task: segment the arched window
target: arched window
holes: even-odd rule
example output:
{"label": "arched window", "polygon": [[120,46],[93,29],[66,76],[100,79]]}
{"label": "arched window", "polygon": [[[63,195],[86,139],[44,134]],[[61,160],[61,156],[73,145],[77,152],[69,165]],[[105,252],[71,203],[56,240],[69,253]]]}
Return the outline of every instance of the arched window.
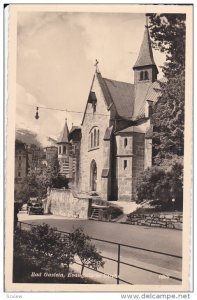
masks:
{"label": "arched window", "polygon": [[89,135],[89,147],[90,149],[95,148],[99,146],[99,139],[100,133],[98,127],[95,126],[90,130]]}
{"label": "arched window", "polygon": [[99,130],[98,128],[97,135],[97,146],[99,146]]}
{"label": "arched window", "polygon": [[59,146],[59,154],[61,154],[61,146]]}
{"label": "arched window", "polygon": [[94,129],[94,145],[92,146],[96,147],[96,139],[97,141],[96,136],[96,129]]}
{"label": "arched window", "polygon": [[93,132],[91,132],[91,143],[90,147],[93,148]]}
{"label": "arched window", "polygon": [[149,79],[148,72],[149,71],[145,71],[144,75],[144,79],[147,80]]}
{"label": "arched window", "polygon": [[140,80],[143,80],[144,79],[144,75],[142,70],[140,73]]}

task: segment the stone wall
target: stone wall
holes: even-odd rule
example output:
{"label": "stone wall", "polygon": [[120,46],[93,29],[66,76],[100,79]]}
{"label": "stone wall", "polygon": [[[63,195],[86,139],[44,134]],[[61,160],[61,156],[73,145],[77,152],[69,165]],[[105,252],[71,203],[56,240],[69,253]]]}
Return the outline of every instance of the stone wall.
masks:
{"label": "stone wall", "polygon": [[155,213],[153,214],[134,214],[128,215],[128,217],[126,223],[133,225],[147,226],[165,228],[182,230],[183,218],[182,213]]}
{"label": "stone wall", "polygon": [[47,199],[47,206],[51,208],[49,208],[51,213],[55,215],[63,216],[67,217],[74,218],[88,219],[89,216],[91,211],[91,200],[87,198],[80,198],[78,197],[70,190],[52,189],[50,194]]}

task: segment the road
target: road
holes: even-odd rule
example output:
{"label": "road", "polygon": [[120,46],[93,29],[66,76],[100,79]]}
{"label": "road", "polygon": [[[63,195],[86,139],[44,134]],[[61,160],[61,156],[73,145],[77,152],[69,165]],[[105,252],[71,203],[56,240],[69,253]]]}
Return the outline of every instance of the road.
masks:
{"label": "road", "polygon": [[[19,221],[22,221],[34,224],[39,224],[46,223],[53,227],[63,231],[72,232],[75,228],[82,227],[89,236],[99,239],[147,249],[155,251],[169,253],[169,254],[181,256],[182,254],[182,231],[164,229],[123,224],[102,222],[90,220],[72,219],[67,219],[63,217],[48,215],[43,216],[27,215],[24,211],[19,214]],[[181,278],[181,273],[182,263],[181,259],[176,258],[153,253],[136,249],[132,249],[128,247],[121,246],[120,254],[121,256],[121,261],[140,267],[144,269],[149,269],[157,273],[158,272],[166,276],[161,276],[157,274],[148,272],[143,270],[121,264],[120,273],[120,277],[125,280],[137,284],[180,284],[181,282],[167,277],[172,276]],[[97,247],[102,253],[102,255],[113,259],[117,259],[117,245],[95,241],[94,242]],[[111,261],[106,260],[104,268],[104,272],[109,274],[116,275],[117,269],[117,264]],[[110,283],[115,283],[113,278],[99,278],[100,281]],[[89,276],[96,276],[89,273],[94,272],[86,270]],[[76,266],[75,270],[79,271]]]}

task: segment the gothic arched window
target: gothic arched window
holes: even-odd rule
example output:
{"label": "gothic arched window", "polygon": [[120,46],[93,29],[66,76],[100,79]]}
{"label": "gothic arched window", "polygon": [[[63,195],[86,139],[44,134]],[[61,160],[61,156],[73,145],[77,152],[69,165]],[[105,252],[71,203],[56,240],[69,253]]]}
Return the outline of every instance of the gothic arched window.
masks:
{"label": "gothic arched window", "polygon": [[99,128],[97,131],[97,146],[99,146]]}
{"label": "gothic arched window", "polygon": [[94,145],[92,146],[96,147],[96,140],[97,142],[96,133],[96,129],[94,129]]}
{"label": "gothic arched window", "polygon": [[98,127],[95,126],[90,130],[89,135],[89,147],[90,149],[95,148],[99,146],[99,131]]}

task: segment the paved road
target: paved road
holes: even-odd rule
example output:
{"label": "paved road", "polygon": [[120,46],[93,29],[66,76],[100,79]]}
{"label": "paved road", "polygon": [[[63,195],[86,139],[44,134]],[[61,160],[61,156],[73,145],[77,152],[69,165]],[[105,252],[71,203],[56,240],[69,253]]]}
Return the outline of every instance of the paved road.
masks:
{"label": "paved road", "polygon": [[[62,217],[50,216],[30,216],[23,212],[19,214],[19,220],[30,223],[37,224],[46,223],[60,230],[70,232],[75,228],[82,227],[86,233],[92,237],[114,242],[167,253],[182,256],[182,232],[180,231],[129,225],[125,224],[111,223],[77,219],[66,219]],[[158,272],[162,274],[174,276],[180,278],[181,276],[181,259],[179,259],[125,247],[121,247],[121,259],[122,261]],[[134,284],[141,282],[143,276],[143,284],[171,284],[176,284],[180,283],[173,280],[166,279],[166,277],[162,278],[156,274],[152,274],[135,268],[128,268],[127,266],[121,265],[121,277],[126,280],[132,281]],[[117,260],[117,246],[110,244],[98,242],[94,241],[97,247],[103,253],[101,254]],[[117,268],[116,264],[108,261],[106,261],[104,272],[110,272],[110,274],[116,274]]]}

